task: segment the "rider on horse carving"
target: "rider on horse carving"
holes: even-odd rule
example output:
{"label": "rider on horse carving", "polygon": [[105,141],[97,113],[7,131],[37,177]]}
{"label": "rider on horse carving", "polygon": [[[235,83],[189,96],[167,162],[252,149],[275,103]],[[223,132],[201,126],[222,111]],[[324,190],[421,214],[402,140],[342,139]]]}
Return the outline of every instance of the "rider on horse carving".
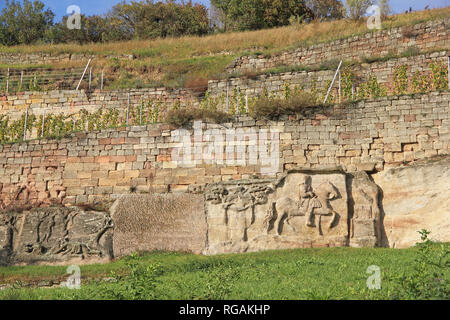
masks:
{"label": "rider on horse carving", "polygon": [[314,192],[311,185],[311,177],[306,175],[302,177],[302,182],[299,186],[299,194],[300,202],[299,208],[300,212],[305,213],[307,217],[306,222],[306,226],[314,227],[314,208],[321,208],[322,206],[320,201]]}

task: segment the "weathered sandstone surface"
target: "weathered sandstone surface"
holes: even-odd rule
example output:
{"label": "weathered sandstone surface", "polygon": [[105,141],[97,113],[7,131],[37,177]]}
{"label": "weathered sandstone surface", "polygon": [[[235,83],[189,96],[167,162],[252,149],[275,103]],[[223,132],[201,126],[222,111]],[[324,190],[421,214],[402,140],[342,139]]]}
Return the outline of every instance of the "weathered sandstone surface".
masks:
{"label": "weathered sandstone surface", "polygon": [[27,210],[20,212],[10,212],[0,214],[0,264],[7,264],[62,263],[77,263],[89,261],[96,262],[108,261],[113,257],[112,238],[113,222],[108,213],[83,210],[77,207],[50,207]]}
{"label": "weathered sandstone surface", "polygon": [[437,241],[450,242],[450,161],[448,157],[438,161],[424,161],[419,164],[386,170],[373,176],[375,182],[382,191],[382,208],[384,212],[384,219],[383,223],[385,230],[384,245],[395,248],[403,248],[411,246],[420,240],[419,230],[426,229],[431,231],[431,238]]}

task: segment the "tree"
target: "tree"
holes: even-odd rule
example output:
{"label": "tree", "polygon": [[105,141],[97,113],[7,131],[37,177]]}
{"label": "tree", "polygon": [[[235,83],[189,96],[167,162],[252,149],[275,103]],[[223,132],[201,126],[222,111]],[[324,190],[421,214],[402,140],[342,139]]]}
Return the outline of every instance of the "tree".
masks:
{"label": "tree", "polygon": [[302,20],[310,20],[314,18],[314,14],[306,5],[305,1],[301,0],[263,0],[265,9],[264,23],[264,27],[273,27],[289,25],[291,17],[298,17]]}
{"label": "tree", "polygon": [[225,31],[236,30],[234,31],[253,30],[288,25],[291,17],[298,17],[304,20],[312,19],[314,16],[312,12],[306,5],[304,0],[211,0],[212,5],[222,12],[222,21]]}
{"label": "tree", "polygon": [[111,33],[107,35],[107,38],[112,40],[129,39],[133,38],[144,39],[160,37],[191,35],[202,35],[209,32],[209,26],[208,13],[205,6],[198,4],[194,4],[190,1],[186,3],[178,3],[174,0],[158,1],[147,0],[138,2],[133,1],[129,4],[124,2],[114,6],[108,16],[108,22],[111,26]]}
{"label": "tree", "polygon": [[374,0],[345,0],[348,17],[354,20],[360,20],[365,14],[367,9],[374,4]]}
{"label": "tree", "polygon": [[391,13],[392,12],[391,9],[389,2],[389,0],[380,0],[378,4],[380,8],[381,14],[381,18],[384,19],[388,17]]}
{"label": "tree", "polygon": [[67,24],[68,17],[64,16],[61,22],[57,24],[47,32],[46,40],[53,43],[62,43],[75,42],[79,43],[100,42],[105,41],[105,36],[110,30],[106,20],[100,16],[96,15],[86,17],[85,15],[81,15],[81,29],[68,29]]}
{"label": "tree", "polygon": [[229,17],[231,6],[230,7],[231,1],[232,0],[211,0],[211,7],[215,8],[213,9],[216,16],[220,21],[220,23],[216,23],[217,26],[221,25],[224,31],[229,31],[228,17]]}
{"label": "tree", "polygon": [[202,35],[209,32],[209,22],[207,9],[202,5],[194,4],[190,1],[186,3],[179,4],[172,0],[169,1],[153,3],[149,2],[144,5],[140,11],[138,17],[138,22],[136,26],[136,36],[139,38],[150,38],[189,35]]}
{"label": "tree", "polygon": [[337,0],[307,0],[306,3],[307,7],[312,11],[316,19],[325,20],[329,20],[340,19],[344,18],[345,14],[345,9],[341,1]]}
{"label": "tree", "polygon": [[54,14],[50,9],[45,10],[45,5],[39,1],[32,2],[28,0],[23,0],[23,7],[20,2],[6,0],[6,7],[1,11],[0,18],[0,43],[5,45],[29,44],[43,39],[53,24]]}

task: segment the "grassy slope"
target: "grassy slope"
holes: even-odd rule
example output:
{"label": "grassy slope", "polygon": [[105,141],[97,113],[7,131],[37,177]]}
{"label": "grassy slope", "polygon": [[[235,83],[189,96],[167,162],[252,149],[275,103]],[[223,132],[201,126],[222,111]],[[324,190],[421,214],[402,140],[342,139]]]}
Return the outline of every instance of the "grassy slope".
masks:
{"label": "grassy slope", "polygon": [[[417,252],[416,248],[403,250],[379,249],[329,248],[325,249],[304,249],[207,257],[186,254],[164,253],[145,254],[137,259],[145,266],[159,264],[161,272],[156,279],[155,298],[160,299],[341,299],[385,299],[390,297],[393,289],[392,277],[404,271],[411,272]],[[81,267],[81,273],[83,278],[81,290],[56,289],[17,289],[0,291],[0,299],[95,299],[112,298],[106,293],[117,290],[114,284],[99,284],[91,279],[108,276],[112,270],[115,274],[127,273],[126,258],[106,265],[90,265]],[[64,280],[67,276],[64,267],[29,266],[0,268],[0,283],[10,283],[19,278],[23,281],[50,279]],[[382,281],[382,289],[378,291],[369,291],[366,286],[367,277],[366,270],[371,264],[381,267]]]}
{"label": "grassy slope", "polygon": [[[247,54],[274,54],[286,50],[363,34],[369,32],[365,21],[358,22],[346,20],[327,22],[315,22],[299,26],[291,26],[264,30],[234,33],[219,34],[202,37],[189,37],[96,44],[81,45],[71,44],[0,47],[0,52],[25,53],[43,52],[56,54],[61,53],[89,53],[99,55],[111,55],[134,54],[138,59],[132,60],[116,61],[104,58],[98,58],[93,62],[96,68],[105,68],[109,79],[109,87],[169,86],[194,86],[209,79],[221,77],[226,66],[235,58]],[[415,24],[431,20],[441,19],[450,16],[450,6],[442,9],[437,9],[393,16],[383,22],[383,29]],[[80,67],[84,62],[73,63],[72,67]],[[54,67],[67,67],[66,63]]]}

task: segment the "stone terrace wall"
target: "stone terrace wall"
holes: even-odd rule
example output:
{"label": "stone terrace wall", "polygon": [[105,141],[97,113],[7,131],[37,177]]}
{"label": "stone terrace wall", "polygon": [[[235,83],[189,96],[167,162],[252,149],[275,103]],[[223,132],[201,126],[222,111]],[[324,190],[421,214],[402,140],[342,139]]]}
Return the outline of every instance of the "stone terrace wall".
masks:
{"label": "stone terrace wall", "polygon": [[[214,97],[226,94],[227,82],[231,93],[238,87],[240,91],[251,96],[259,96],[265,88],[270,92],[283,92],[285,82],[293,89],[295,86],[310,89],[315,80],[317,89],[321,88],[326,90],[327,82],[332,80],[336,70],[327,70],[325,71],[314,71],[308,72],[304,71],[298,72],[291,72],[275,74],[265,74],[252,78],[247,77],[233,78],[226,80],[210,80],[208,86],[208,92]],[[374,74],[377,78],[380,84],[391,86],[395,68],[401,65],[408,65],[408,76],[411,77],[416,72],[427,73],[431,72],[430,63],[434,62],[438,62],[447,64],[448,50],[411,57],[394,59],[388,61],[369,63],[364,63],[350,68],[354,73],[356,77],[355,85],[356,89],[360,83],[367,81],[370,75]],[[337,91],[337,85],[335,87]]]}
{"label": "stone terrace wall", "polygon": [[[13,65],[33,65],[48,64],[70,62],[72,61],[81,62],[83,61],[87,63],[88,59],[96,57],[89,54],[61,54],[39,53],[16,53],[0,52],[0,64]],[[119,56],[103,56],[106,58],[131,59],[135,58],[131,55],[123,55]]]}
{"label": "stone terrace wall", "polygon": [[82,109],[90,111],[95,111],[101,108],[126,108],[128,101],[128,93],[130,93],[130,106],[135,107],[146,101],[156,99],[168,104],[172,104],[178,101],[185,103],[198,103],[197,99],[189,90],[183,89],[153,88],[147,89],[139,89],[108,91],[98,91],[88,94],[83,90],[78,91],[72,90],[41,92],[26,92],[0,97],[0,114],[9,115],[11,119],[18,119],[29,107],[29,111],[36,115],[42,115],[45,109],[47,113],[58,113],[70,114],[75,113]]}
{"label": "stone terrace wall", "polygon": [[228,73],[247,72],[269,69],[281,65],[312,65],[335,59],[352,60],[358,60],[362,57],[385,56],[391,51],[399,54],[404,52],[410,48],[415,47],[425,51],[431,48],[437,48],[448,49],[450,41],[450,19],[436,21],[432,21],[412,26],[403,27],[379,31],[332,42],[328,43],[311,46],[307,48],[301,48],[271,57],[259,56],[244,56],[237,59],[227,68]]}
{"label": "stone terrace wall", "polygon": [[[0,182],[1,198],[4,206],[16,199],[24,199],[28,204],[47,203],[54,201],[68,203],[93,201],[116,194],[129,193],[131,185],[139,192],[185,192],[191,187],[221,181],[246,179],[254,175],[261,175],[261,159],[257,159],[259,164],[242,166],[206,164],[200,160],[195,167],[181,168],[171,159],[172,149],[181,145],[172,139],[172,128],[162,123],[148,126],[123,128],[90,133],[78,133],[69,138],[58,140],[37,140],[16,144],[0,146]],[[315,168],[333,165],[341,165],[347,170],[377,170],[437,155],[448,155],[450,136],[450,92],[444,92],[377,100],[357,103],[353,105],[306,109],[303,114],[284,116],[277,121],[257,120],[247,117],[239,117],[233,123],[221,125],[203,123],[203,129],[213,129],[225,135],[226,130],[233,128],[279,131],[280,164],[279,173],[297,166]],[[250,144],[244,135],[236,144],[244,145],[249,152]],[[204,138],[200,146],[210,145]]]}

